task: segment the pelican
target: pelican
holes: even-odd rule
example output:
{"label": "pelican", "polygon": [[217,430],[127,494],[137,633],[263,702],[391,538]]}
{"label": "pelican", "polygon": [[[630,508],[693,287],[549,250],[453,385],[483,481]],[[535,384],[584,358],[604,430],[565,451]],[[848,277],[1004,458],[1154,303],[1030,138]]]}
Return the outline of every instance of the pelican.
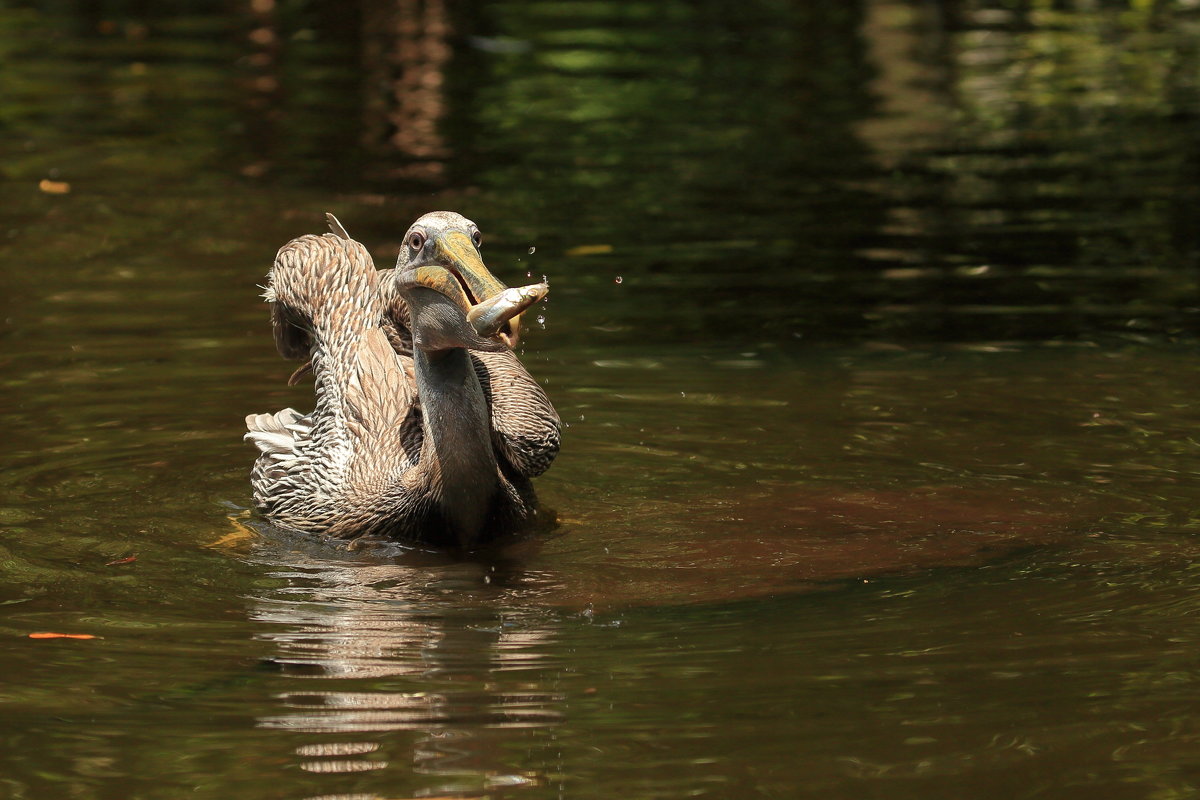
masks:
{"label": "pelican", "polygon": [[489,272],[479,252],[482,239],[476,224],[454,212],[434,212],[421,217],[408,229],[395,269],[376,270],[368,252],[328,214],[333,234],[300,236],[279,249],[265,288],[277,350],[286,358],[306,361],[292,379],[311,368],[315,381],[315,408],[307,415],[290,408],[271,414],[248,415],[245,438],[261,451],[252,470],[253,501],[260,512],[281,527],[343,539],[367,538],[466,550],[529,525],[538,513],[531,479],[548,469],[559,448],[561,422],[545,393],[515,356],[520,314],[548,293],[546,283],[509,289]]}

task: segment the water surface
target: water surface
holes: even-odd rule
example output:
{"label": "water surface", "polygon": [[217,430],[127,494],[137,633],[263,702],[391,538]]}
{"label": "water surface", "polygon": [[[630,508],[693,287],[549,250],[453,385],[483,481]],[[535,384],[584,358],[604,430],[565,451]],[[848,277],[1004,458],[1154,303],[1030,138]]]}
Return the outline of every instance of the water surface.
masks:
{"label": "water surface", "polygon": [[[365,3],[335,11],[292,2],[141,7],[11,4],[0,12],[1,351],[0,590],[0,798],[782,797],[1183,798],[1200,791],[1195,653],[1199,634],[1196,410],[1197,10],[1189,3],[869,3]],[[253,450],[239,441],[244,414],[312,402],[274,352],[257,287],[277,247],[335,214],[387,266],[410,220],[433,208],[454,208],[481,223],[491,268],[510,285],[547,274],[553,291],[525,337],[523,356],[567,422],[562,456],[538,486],[559,527],[498,554],[463,562],[428,553],[352,552],[257,526],[245,515]],[[90,634],[98,639],[29,640],[36,631]]]}

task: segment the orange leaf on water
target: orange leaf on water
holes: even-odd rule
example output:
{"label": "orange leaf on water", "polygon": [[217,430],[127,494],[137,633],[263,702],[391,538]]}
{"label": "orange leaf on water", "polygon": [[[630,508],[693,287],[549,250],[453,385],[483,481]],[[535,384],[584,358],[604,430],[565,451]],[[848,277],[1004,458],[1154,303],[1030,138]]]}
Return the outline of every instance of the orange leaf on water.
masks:
{"label": "orange leaf on water", "polygon": [[49,194],[64,194],[69,193],[71,188],[68,182],[54,181],[47,179],[42,179],[39,184],[39,189],[43,192]]}
{"label": "orange leaf on water", "polygon": [[131,563],[137,561],[137,556],[131,556],[111,561],[106,563],[106,566],[113,566]]}
{"label": "orange leaf on water", "polygon": [[74,639],[95,639],[100,637],[89,634],[77,634],[49,632],[35,632],[28,634],[28,638],[35,639],[55,639],[59,638]]}

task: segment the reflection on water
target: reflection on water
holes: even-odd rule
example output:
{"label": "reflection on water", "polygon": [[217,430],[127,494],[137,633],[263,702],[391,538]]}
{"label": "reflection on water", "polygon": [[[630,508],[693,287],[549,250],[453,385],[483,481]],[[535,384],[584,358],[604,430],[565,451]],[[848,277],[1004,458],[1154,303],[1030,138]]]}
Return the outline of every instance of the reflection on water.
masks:
{"label": "reflection on water", "polygon": [[381,95],[367,94],[366,106],[365,143],[385,152],[393,149],[409,161],[390,175],[376,175],[376,179],[395,178],[434,180],[441,178],[445,167],[444,160],[449,153],[441,128],[447,110],[445,72],[453,53],[448,40],[451,33],[447,4],[442,0],[401,0],[393,4],[372,2],[364,4],[364,54],[367,84],[390,89]]}
{"label": "reflection on water", "polygon": [[[9,30],[40,26],[59,43],[51,55],[12,35],[0,45],[21,70],[3,79],[15,102],[0,109],[7,131],[5,200],[14,217],[3,244],[51,269],[80,256],[150,281],[183,254],[236,267],[207,288],[215,297],[265,251],[334,210],[383,261],[393,258],[400,229],[432,204],[467,210],[489,233],[489,260],[510,275],[552,273],[556,288],[546,314],[556,342],[635,346],[650,329],[659,341],[723,340],[788,350],[813,343],[936,341],[987,343],[1187,334],[1193,321],[1195,235],[1189,210],[1196,198],[1197,14],[1184,3],[1134,3],[1089,10],[1071,4],[874,0],[865,4],[793,5],[665,3],[657,15],[609,2],[563,11],[551,3],[364,2],[346,11],[250,1],[234,19],[151,10],[144,22],[11,11]],[[154,191],[111,202],[133,175],[150,175]],[[43,196],[35,189],[41,179],[64,180],[74,188],[65,196]]]}
{"label": "reflection on water", "polygon": [[300,768],[313,773],[356,773],[373,770],[408,770],[437,780],[425,788],[434,794],[472,792],[494,788],[545,784],[550,777],[525,770],[504,744],[513,738],[509,729],[535,729],[562,723],[565,699],[549,679],[563,668],[555,643],[558,616],[548,608],[495,606],[503,596],[507,565],[450,562],[431,556],[408,556],[409,563],[375,563],[367,559],[339,558],[311,544],[306,550],[273,551],[270,545],[259,548],[254,559],[287,557],[286,567],[276,566],[271,575],[286,581],[286,588],[254,601],[249,617],[267,626],[259,638],[273,645],[270,660],[278,669],[284,689],[274,694],[278,709],[257,719],[257,726],[291,733]]}

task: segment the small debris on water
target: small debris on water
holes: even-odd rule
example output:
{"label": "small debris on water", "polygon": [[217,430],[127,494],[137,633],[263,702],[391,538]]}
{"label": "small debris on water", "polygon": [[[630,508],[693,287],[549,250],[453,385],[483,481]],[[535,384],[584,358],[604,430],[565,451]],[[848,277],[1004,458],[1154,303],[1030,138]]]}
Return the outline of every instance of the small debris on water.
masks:
{"label": "small debris on water", "polygon": [[618,275],[614,278],[614,283],[619,284],[623,283],[623,277]]}
{"label": "small debris on water", "polygon": [[539,314],[536,318],[537,323],[544,329],[545,328],[546,316]]}
{"label": "small debris on water", "polygon": [[536,247],[531,245],[528,249],[527,254],[529,255],[533,255],[536,251]]}

